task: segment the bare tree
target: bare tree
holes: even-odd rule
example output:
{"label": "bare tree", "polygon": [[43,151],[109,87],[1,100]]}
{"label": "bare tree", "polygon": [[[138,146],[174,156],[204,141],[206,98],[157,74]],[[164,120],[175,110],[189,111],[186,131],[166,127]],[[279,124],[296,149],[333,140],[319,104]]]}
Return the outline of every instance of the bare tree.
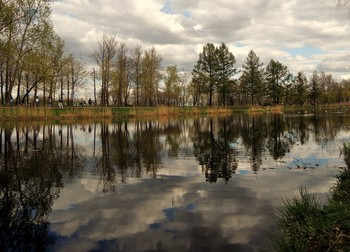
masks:
{"label": "bare tree", "polygon": [[73,105],[77,89],[83,87],[85,83],[84,80],[87,77],[86,64],[83,59],[79,58],[78,58],[72,54],[69,54],[67,58],[66,70],[67,76],[66,74],[67,82],[67,102],[71,105]]}
{"label": "bare tree", "polygon": [[184,106],[188,104],[189,94],[189,92],[188,91],[191,78],[191,73],[192,72],[183,70],[179,73],[179,77],[180,95],[180,105]]}
{"label": "bare tree", "polygon": [[99,67],[99,73],[101,80],[101,105],[104,106],[109,105],[109,89],[111,84],[112,78],[112,73],[114,66],[113,62],[115,59],[117,52],[117,42],[115,36],[102,35],[102,41],[98,40],[98,46],[99,46],[98,50],[94,52],[92,56],[95,60]]}
{"label": "bare tree", "polygon": [[116,98],[118,106],[118,107],[122,106],[122,103],[127,104],[127,99],[129,95],[130,85],[131,72],[130,65],[130,58],[128,57],[128,53],[129,51],[125,43],[120,43],[118,48],[117,51],[116,62],[115,83]]}
{"label": "bare tree", "polygon": [[141,72],[142,74],[141,66],[142,54],[142,50],[140,45],[137,45],[131,52],[131,63],[132,75],[132,79],[134,86],[135,92],[136,106],[140,106],[140,99],[141,79]]}

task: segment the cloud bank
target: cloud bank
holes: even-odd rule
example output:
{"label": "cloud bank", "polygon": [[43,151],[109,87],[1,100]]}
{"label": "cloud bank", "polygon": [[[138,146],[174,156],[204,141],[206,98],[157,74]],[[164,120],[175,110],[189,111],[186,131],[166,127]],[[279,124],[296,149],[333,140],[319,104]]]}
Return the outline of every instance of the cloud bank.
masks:
{"label": "cloud bank", "polygon": [[178,0],[145,0],[141,1],[133,0],[124,1],[118,0],[60,0],[52,4],[54,26],[56,31],[66,43],[68,50],[85,59],[93,64],[91,57],[92,52],[97,49],[99,39],[105,34],[115,35],[118,41],[124,42],[131,48],[140,45],[145,49],[154,46],[163,58],[163,65],[177,65],[179,69],[192,70],[193,66],[198,59],[198,55],[207,42],[217,44],[224,42],[235,56],[237,61],[237,65],[239,69],[252,48],[266,66],[271,59],[278,60],[288,66],[289,70],[294,74],[301,70],[308,74],[315,70],[325,71],[338,78],[350,78],[350,64],[348,60],[350,56],[350,29],[349,8],[336,8],[336,1],[312,0],[308,1],[296,0],[287,1],[273,0],[262,1],[252,0],[237,0],[233,1],[223,0],[214,1],[204,0],[199,1],[191,0],[184,1]]}

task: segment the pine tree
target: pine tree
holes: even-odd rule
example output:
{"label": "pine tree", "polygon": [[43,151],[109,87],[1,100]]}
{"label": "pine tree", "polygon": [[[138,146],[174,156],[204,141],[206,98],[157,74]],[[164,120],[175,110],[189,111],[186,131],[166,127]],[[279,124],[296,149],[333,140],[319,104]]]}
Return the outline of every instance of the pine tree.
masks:
{"label": "pine tree", "polygon": [[271,102],[275,105],[279,105],[281,101],[280,102],[280,98],[283,96],[283,92],[284,84],[290,79],[290,75],[288,70],[287,67],[278,61],[271,59],[269,63],[266,68],[266,75],[267,91],[268,97],[273,101]]}
{"label": "pine tree", "polygon": [[261,97],[264,92],[264,71],[262,67],[264,63],[260,63],[260,59],[257,56],[253,50],[250,50],[243,66],[243,73],[240,79],[241,90],[246,98],[250,97],[252,106],[261,102]]}
{"label": "pine tree", "polygon": [[197,86],[196,90],[200,90],[202,94],[208,95],[208,105],[212,107],[215,92],[218,92],[221,98],[222,105],[227,105],[227,101],[233,85],[232,76],[238,72],[234,65],[236,61],[232,53],[228,50],[227,46],[223,42],[219,47],[215,47],[212,43],[208,43],[203,47],[203,51],[199,55],[199,59],[193,69],[192,74],[192,79],[193,85]]}
{"label": "pine tree", "polygon": [[231,79],[233,75],[237,73],[237,69],[233,66],[236,62],[234,55],[230,52],[229,51],[227,47],[223,42],[219,48],[217,48],[218,66],[218,78],[217,87],[221,97],[222,101],[222,105],[227,105],[227,99],[232,91],[232,86],[233,82],[232,79]]}
{"label": "pine tree", "polygon": [[308,88],[307,78],[306,77],[304,73],[300,72],[299,71],[297,75],[294,79],[294,88],[293,86],[295,97],[295,102],[300,106],[304,104]]}
{"label": "pine tree", "polygon": [[213,105],[213,96],[217,81],[218,81],[217,70],[218,63],[216,51],[214,44],[208,43],[203,47],[203,52],[199,54],[199,59],[194,67],[192,72],[194,85],[198,85],[200,90],[206,94],[209,94],[208,103],[209,107]]}

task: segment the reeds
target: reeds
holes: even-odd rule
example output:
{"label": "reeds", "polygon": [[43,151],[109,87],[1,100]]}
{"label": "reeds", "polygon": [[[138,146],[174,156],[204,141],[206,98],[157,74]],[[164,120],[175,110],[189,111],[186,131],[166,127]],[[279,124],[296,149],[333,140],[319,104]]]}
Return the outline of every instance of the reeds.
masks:
{"label": "reeds", "polygon": [[248,112],[251,113],[261,113],[265,112],[276,113],[282,113],[284,109],[282,106],[251,106],[248,108]]}
{"label": "reeds", "polygon": [[94,118],[109,118],[113,117],[112,109],[107,107],[71,107],[60,109],[61,108],[45,107],[29,107],[20,106],[16,107],[0,107],[0,121],[19,121],[42,120],[46,120],[50,119],[59,120],[70,120]]}
{"label": "reeds", "polygon": [[141,107],[131,108],[126,111],[126,108],[121,108],[115,111],[116,114],[120,116],[122,114],[127,114],[131,117],[135,118],[135,117],[139,118],[150,117],[161,117],[184,116],[191,116],[212,115],[226,114],[227,115],[232,113],[231,108],[221,107],[177,107],[159,106],[157,107]]}
{"label": "reeds", "polygon": [[282,107],[210,107],[212,106],[204,107],[171,107],[167,106],[147,107],[89,107],[66,107],[62,108],[54,107],[39,107],[17,106],[15,107],[0,107],[0,121],[15,120],[15,121],[32,120],[47,120],[51,119],[60,120],[73,120],[85,118],[111,118],[115,119],[142,118],[152,117],[154,118],[165,117],[184,116],[186,117],[191,116],[204,116],[229,115],[233,113],[240,113],[244,112],[253,113],[269,112],[276,113],[282,111]]}
{"label": "reeds", "polygon": [[44,118],[50,115],[51,113],[48,108],[44,107],[26,107],[20,106],[18,107],[1,107],[0,111],[1,115],[1,120],[6,120],[4,121],[11,120],[18,120],[31,119],[35,119]]}

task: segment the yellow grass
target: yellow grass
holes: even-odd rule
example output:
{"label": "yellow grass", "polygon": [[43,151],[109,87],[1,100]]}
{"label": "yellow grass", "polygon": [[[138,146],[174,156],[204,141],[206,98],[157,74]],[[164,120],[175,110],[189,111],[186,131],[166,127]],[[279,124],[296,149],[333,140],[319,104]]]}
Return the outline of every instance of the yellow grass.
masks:
{"label": "yellow grass", "polygon": [[83,108],[79,107],[69,108],[63,108],[63,109],[48,107],[28,107],[20,106],[16,107],[0,107],[0,121],[15,120],[19,121],[26,120],[39,120],[54,119],[73,120],[85,118],[112,118],[113,116],[111,108]]}
{"label": "yellow grass", "polygon": [[129,114],[133,117],[147,117],[151,116],[154,117],[154,116],[158,117],[177,116],[195,116],[209,114],[209,115],[224,114],[228,114],[232,113],[232,109],[225,107],[178,107],[158,106],[160,107],[144,108],[132,108]]}
{"label": "yellow grass", "polygon": [[260,106],[251,106],[248,108],[248,112],[251,113],[260,113],[264,112],[279,113],[283,112],[283,107],[281,106],[268,106],[264,107]]}
{"label": "yellow grass", "polygon": [[226,107],[170,107],[166,106],[152,107],[123,107],[119,108],[113,107],[66,107],[61,109],[57,107],[34,107],[18,106],[16,107],[0,107],[0,121],[8,121],[47,120],[74,121],[86,119],[121,119],[123,120],[131,118],[146,118],[151,117],[158,118],[163,117],[190,116],[192,117],[210,115],[208,116],[223,115],[228,115],[235,112],[241,112],[256,113],[267,112],[278,113],[282,112],[283,107],[279,106],[273,107],[264,107],[254,106],[242,108]]}
{"label": "yellow grass", "polygon": [[199,109],[197,108],[183,109],[185,108],[177,107],[160,106],[158,107],[150,107],[132,108],[129,112],[130,117],[136,117],[140,118],[145,117],[162,117],[188,115],[197,115],[201,113]]}

